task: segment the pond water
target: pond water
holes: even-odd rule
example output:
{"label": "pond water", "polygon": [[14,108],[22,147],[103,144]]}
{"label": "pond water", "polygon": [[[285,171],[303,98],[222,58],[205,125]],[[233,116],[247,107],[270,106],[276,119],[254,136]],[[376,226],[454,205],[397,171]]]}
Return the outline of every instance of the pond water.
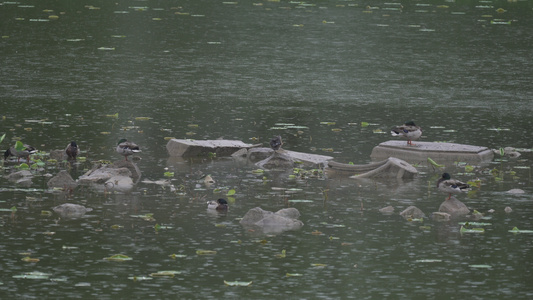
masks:
{"label": "pond water", "polygon": [[[0,50],[2,61],[0,85],[2,152],[19,139],[46,153],[77,140],[86,159],[70,166],[63,162],[48,162],[34,173],[32,186],[18,186],[3,178],[0,185],[1,221],[0,298],[178,298],[191,299],[227,298],[264,299],[276,296],[299,299],[444,298],[504,299],[530,299],[532,295],[533,234],[507,232],[513,228],[533,230],[531,159],[533,117],[532,1],[362,1],[183,1],[41,1],[0,2]],[[324,176],[290,179],[292,171],[255,173],[255,166],[223,157],[180,160],[169,158],[165,148],[168,138],[231,139],[267,144],[273,135],[283,135],[284,149],[328,155],[340,162],[368,163],[373,146],[390,139],[389,128],[412,119],[424,129],[423,141],[448,141],[496,148],[518,147],[523,155],[515,159],[496,155],[494,161],[467,172],[462,164],[448,164],[444,169],[463,181],[479,179],[482,185],[472,193],[458,196],[468,207],[485,214],[485,233],[460,233],[460,220],[439,223],[425,217],[422,222],[404,220],[397,213],[415,204],[429,216],[446,197],[433,188],[442,171],[419,161],[416,179],[362,181]],[[166,171],[174,172],[171,182],[177,189],[141,182],[128,194],[104,194],[80,187],[71,194],[46,189],[49,176],[67,168],[75,179],[91,168],[94,162],[120,160],[113,147],[124,136],[143,148],[137,161],[144,180],[162,180]],[[299,209],[304,226],[301,230],[266,236],[244,229],[238,222],[249,209],[259,206],[272,212],[289,206]],[[67,201],[94,209],[81,219],[67,220],[43,212]],[[234,188],[228,214],[212,214],[206,210],[206,201],[223,197]],[[2,177],[17,171],[15,162],[4,163]],[[128,255],[131,261],[116,262],[103,259],[116,254]],[[153,273],[167,270],[180,272],[173,277],[149,277]],[[217,183],[206,187],[200,178],[209,173]],[[386,216],[377,210],[391,204],[396,212]],[[223,282],[253,282],[248,286],[227,286]],[[196,250],[216,250],[216,255],[196,255]],[[520,188],[526,193],[512,196],[505,191]],[[37,279],[20,275],[41,271]],[[152,213],[154,220],[137,217]],[[22,261],[27,255],[39,262]],[[286,258],[277,257],[285,249]]]}

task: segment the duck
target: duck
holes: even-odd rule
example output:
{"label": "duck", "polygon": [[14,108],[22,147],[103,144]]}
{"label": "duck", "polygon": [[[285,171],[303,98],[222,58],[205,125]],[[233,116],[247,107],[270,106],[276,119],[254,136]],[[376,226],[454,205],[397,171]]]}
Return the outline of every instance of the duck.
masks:
{"label": "duck", "polygon": [[404,125],[392,127],[391,132],[392,136],[399,136],[403,138],[407,139],[407,145],[412,146],[412,141],[420,138],[422,134],[422,130],[420,126],[417,126],[413,121],[409,121],[404,124]]}
{"label": "duck", "polygon": [[126,139],[121,139],[118,143],[117,147],[116,148],[116,152],[124,156],[126,161],[128,161],[127,157],[134,154],[135,153],[142,152],[139,148],[139,146],[134,143],[129,141]]}
{"label": "duck", "polygon": [[20,162],[21,157],[22,158],[26,158],[26,159],[29,164],[30,159],[30,155],[36,153],[38,150],[31,146],[26,144],[22,144],[22,146],[21,150],[17,150],[15,146],[13,146],[8,149],[4,152],[4,159],[7,160],[9,156],[13,156],[17,157],[17,162]]}
{"label": "duck", "polygon": [[454,179],[452,179],[449,173],[443,173],[441,177],[437,182],[437,186],[438,190],[444,193],[449,193],[449,197],[445,200],[447,200],[451,199],[451,195],[453,194],[457,194],[468,191],[470,190],[470,186],[467,184],[458,180]]}
{"label": "duck", "polygon": [[275,151],[279,150],[283,144],[282,140],[280,135],[273,137],[270,142],[270,147]]}
{"label": "duck", "polygon": [[75,141],[71,141],[67,146],[65,150],[69,160],[76,160],[76,158],[79,154],[80,153],[80,149]]}
{"label": "duck", "polygon": [[221,198],[220,198],[215,201],[209,201],[208,204],[208,209],[210,209],[220,211],[227,211],[229,208],[228,202],[225,199]]}

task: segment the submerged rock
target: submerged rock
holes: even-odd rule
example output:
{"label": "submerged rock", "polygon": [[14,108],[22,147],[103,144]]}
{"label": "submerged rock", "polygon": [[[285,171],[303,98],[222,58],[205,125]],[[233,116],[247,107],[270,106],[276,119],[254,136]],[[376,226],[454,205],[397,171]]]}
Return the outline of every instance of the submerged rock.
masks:
{"label": "submerged rock", "polygon": [[439,212],[444,212],[449,214],[453,217],[464,215],[467,215],[470,211],[463,202],[460,201],[455,198],[456,197],[452,197],[448,200],[444,200],[446,201],[442,202],[439,208]]}
{"label": "submerged rock", "polygon": [[443,212],[435,212],[431,214],[433,221],[449,221],[451,217],[451,215],[447,213]]}
{"label": "submerged rock", "polygon": [[68,219],[74,219],[79,218],[83,216],[88,212],[92,211],[94,209],[90,208],[86,208],[85,206],[76,204],[69,203],[65,203],[60,205],[53,208],[53,211],[58,214],[63,218]]}
{"label": "submerged rock", "polygon": [[379,209],[379,212],[386,214],[390,214],[394,212],[394,208],[392,206],[389,206]]}
{"label": "submerged rock", "polygon": [[29,170],[23,170],[16,172],[12,173],[7,176],[6,176],[9,181],[13,182],[18,185],[27,187],[32,185],[32,181],[33,175]]}
{"label": "submerged rock", "polygon": [[92,186],[98,190],[107,191],[111,191],[126,192],[132,189],[134,186],[141,178],[141,173],[137,165],[129,161],[118,161],[110,165],[98,164],[79,178],[78,181],[79,184]]}
{"label": "submerged rock", "polygon": [[67,171],[63,170],[61,170],[58,174],[50,179],[47,184],[49,188],[57,188],[74,189],[76,188],[78,184],[70,175]]}
{"label": "submerged rock", "polygon": [[298,230],[303,226],[303,222],[299,220],[300,214],[296,208],[288,208],[279,210],[275,213],[261,209],[259,206],[248,211],[240,222],[243,226],[247,226],[256,230],[260,230],[266,234],[273,234],[291,230]]}
{"label": "submerged rock", "polygon": [[425,214],[420,209],[415,206],[410,206],[400,213],[401,216],[407,219],[410,218],[416,218],[416,219],[425,217]]}

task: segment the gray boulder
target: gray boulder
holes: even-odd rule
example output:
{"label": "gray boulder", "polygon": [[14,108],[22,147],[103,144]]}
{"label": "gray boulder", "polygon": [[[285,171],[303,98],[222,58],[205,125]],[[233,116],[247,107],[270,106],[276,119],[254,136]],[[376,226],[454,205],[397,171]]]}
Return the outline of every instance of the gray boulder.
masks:
{"label": "gray boulder", "polygon": [[74,189],[76,188],[78,184],[70,175],[66,170],[61,170],[58,174],[50,179],[47,184],[49,188],[59,188],[70,189]]}
{"label": "gray boulder", "polygon": [[6,176],[9,181],[13,182],[18,185],[26,187],[28,187],[32,185],[32,181],[33,175],[29,170],[23,170],[16,172],[12,173],[7,176]]}
{"label": "gray boulder", "polygon": [[53,211],[58,214],[63,218],[68,219],[74,219],[83,217],[86,213],[92,211],[92,208],[87,208],[84,206],[76,204],[69,203],[65,203],[60,205],[53,208]]}
{"label": "gray boulder", "polygon": [[452,196],[449,200],[445,200],[440,206],[438,211],[440,212],[444,212],[449,214],[453,217],[466,215],[471,212],[470,211],[466,206],[466,205]]}
{"label": "gray boulder", "polygon": [[425,214],[418,208],[414,206],[409,206],[409,207],[404,210],[405,211],[400,212],[400,215],[406,219],[415,218],[417,219],[425,217]]}
{"label": "gray boulder", "polygon": [[141,178],[141,173],[137,165],[129,161],[118,161],[110,165],[97,164],[89,171],[79,177],[78,184],[91,186],[97,190],[106,191],[126,192],[132,189],[134,186]]}
{"label": "gray boulder", "polygon": [[240,222],[243,226],[255,229],[267,234],[275,234],[291,230],[298,230],[303,226],[303,222],[297,219],[300,215],[299,211],[294,208],[290,208],[282,209],[275,213],[261,209],[260,207],[255,207],[257,208],[250,209],[244,216]]}

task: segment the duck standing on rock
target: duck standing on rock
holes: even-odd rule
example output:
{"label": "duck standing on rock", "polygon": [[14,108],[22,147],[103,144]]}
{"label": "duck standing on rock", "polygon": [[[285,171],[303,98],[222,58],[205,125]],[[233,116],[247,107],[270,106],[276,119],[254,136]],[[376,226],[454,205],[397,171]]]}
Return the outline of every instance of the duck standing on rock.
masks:
{"label": "duck standing on rock", "polygon": [[229,208],[228,202],[225,199],[221,198],[220,198],[215,201],[212,201],[208,202],[208,209],[211,209],[219,211],[227,211]]}
{"label": "duck standing on rock", "polygon": [[30,155],[36,153],[38,150],[31,146],[26,144],[22,144],[19,140],[16,145],[11,147],[4,152],[4,158],[6,161],[9,156],[13,156],[17,157],[17,162],[20,162],[21,157],[22,158],[26,158],[28,163],[29,163],[30,159]]}
{"label": "duck standing on rock", "polygon": [[73,142],[69,143],[65,150],[69,160],[76,160],[76,158],[79,154],[80,153],[80,149],[75,141],[71,141]]}
{"label": "duck standing on rock", "polygon": [[270,143],[270,147],[275,151],[279,150],[283,144],[282,140],[280,135],[277,136],[271,139]]}
{"label": "duck standing on rock", "polygon": [[116,152],[124,156],[126,161],[129,160],[126,158],[130,155],[134,155],[132,154],[140,152],[142,151],[138,148],[140,147],[133,142],[127,141],[127,139],[121,139],[118,143],[118,144],[116,148]]}
{"label": "duck standing on rock", "polygon": [[441,178],[437,181],[437,187],[439,191],[450,194],[449,195],[449,196],[446,200],[450,199],[452,194],[457,194],[471,190],[469,185],[458,180],[452,179],[449,173],[443,173]]}
{"label": "duck standing on rock", "polygon": [[407,144],[411,146],[415,144],[411,142],[420,138],[422,134],[422,130],[420,126],[415,125],[414,121],[410,121],[405,123],[405,124],[400,126],[396,126],[391,129],[391,134],[394,136],[399,136],[403,138],[407,139]]}

